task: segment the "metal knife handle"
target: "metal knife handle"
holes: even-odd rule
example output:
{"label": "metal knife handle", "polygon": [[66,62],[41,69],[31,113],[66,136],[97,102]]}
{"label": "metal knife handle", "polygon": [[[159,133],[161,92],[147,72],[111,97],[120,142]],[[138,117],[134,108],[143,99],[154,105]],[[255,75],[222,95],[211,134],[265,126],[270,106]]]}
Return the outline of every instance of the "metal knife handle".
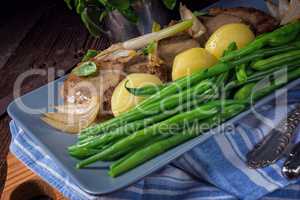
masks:
{"label": "metal knife handle", "polygon": [[290,153],[288,157],[283,166],[282,170],[282,174],[289,179],[291,179],[298,178],[300,175],[300,142],[298,142],[294,147]]}
{"label": "metal knife handle", "polygon": [[285,151],[289,145],[293,137],[295,130],[300,122],[300,104],[294,110],[290,112],[288,116],[285,120],[281,121],[279,125],[274,129],[272,129],[270,133],[247,154],[247,165],[251,168],[258,168],[265,167],[275,162],[283,156]]}

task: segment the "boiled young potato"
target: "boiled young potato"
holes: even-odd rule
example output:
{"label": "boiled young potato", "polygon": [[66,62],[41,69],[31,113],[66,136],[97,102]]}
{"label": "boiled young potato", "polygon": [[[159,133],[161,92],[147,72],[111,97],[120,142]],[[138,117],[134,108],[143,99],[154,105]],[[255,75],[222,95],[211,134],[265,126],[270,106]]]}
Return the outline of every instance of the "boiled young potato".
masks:
{"label": "boiled young potato", "polygon": [[213,33],[210,37],[206,43],[205,48],[208,51],[216,57],[219,58],[223,55],[224,50],[226,50],[229,44],[233,42],[235,42],[238,48],[241,48],[245,46],[249,43],[254,40],[255,36],[248,26],[244,24],[240,23],[234,23],[232,24],[227,24],[222,26]]}
{"label": "boiled young potato", "polygon": [[162,84],[161,80],[156,76],[154,75],[143,73],[134,73],[129,75],[122,81],[121,81],[115,89],[112,96],[111,101],[111,108],[114,115],[115,116],[117,116],[122,113],[127,111],[142,101],[145,98],[135,96],[128,92],[126,88],[125,89],[125,85],[130,88],[137,88],[149,85],[158,85]]}
{"label": "boiled young potato", "polygon": [[201,69],[204,69],[209,67],[213,65],[217,62],[217,59],[207,51],[205,49],[201,48],[191,48],[181,53],[176,56],[173,63],[172,74],[172,79],[175,80],[182,77],[189,75]]}

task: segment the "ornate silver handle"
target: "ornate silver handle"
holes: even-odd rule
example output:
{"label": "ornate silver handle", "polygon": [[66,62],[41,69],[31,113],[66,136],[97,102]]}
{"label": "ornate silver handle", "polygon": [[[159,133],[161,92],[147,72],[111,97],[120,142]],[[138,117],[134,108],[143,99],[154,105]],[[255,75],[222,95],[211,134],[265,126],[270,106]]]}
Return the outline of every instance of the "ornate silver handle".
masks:
{"label": "ornate silver handle", "polygon": [[[274,129],[259,143],[247,154],[247,165],[251,168],[258,168],[265,167],[273,163],[279,159],[283,156],[288,146],[290,145],[296,129],[300,121],[300,104],[294,110],[290,112],[288,116],[285,120],[281,121],[279,125]],[[300,150],[300,145],[299,148]]]}
{"label": "ornate silver handle", "polygon": [[300,175],[300,142],[298,142],[294,147],[290,153],[287,159],[284,164],[284,165],[282,169],[282,174],[286,177],[290,179],[298,178]]}

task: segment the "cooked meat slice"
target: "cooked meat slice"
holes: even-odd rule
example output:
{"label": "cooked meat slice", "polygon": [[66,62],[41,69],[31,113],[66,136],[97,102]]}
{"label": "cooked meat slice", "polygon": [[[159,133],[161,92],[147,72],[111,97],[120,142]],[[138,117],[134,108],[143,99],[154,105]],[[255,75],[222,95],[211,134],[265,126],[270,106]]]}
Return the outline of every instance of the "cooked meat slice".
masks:
{"label": "cooked meat slice", "polygon": [[136,57],[125,64],[125,68],[124,69],[125,73],[129,74],[134,73],[146,73],[153,74],[157,76],[164,82],[169,81],[171,78],[171,73],[169,73],[169,70],[170,68],[164,64],[162,64],[159,66],[149,66],[148,60],[147,57],[143,56],[138,56]]}
{"label": "cooked meat slice", "polygon": [[167,66],[171,67],[173,63],[173,61],[176,55],[188,49],[195,47],[199,47],[201,45],[196,41],[198,40],[193,39],[186,33],[184,34],[180,34],[180,35],[165,39],[160,41],[158,47],[158,56],[164,61]]}
{"label": "cooked meat slice", "polygon": [[96,92],[95,93],[100,96],[100,104],[101,106],[100,111],[101,115],[105,115],[110,114],[110,105],[110,101],[111,95],[106,91],[117,86],[117,84],[126,76],[123,72],[124,66],[119,63],[105,62],[101,63],[101,70],[98,71],[97,75],[93,76],[86,77],[80,77],[70,74],[64,82],[61,90],[61,94],[64,98],[67,103],[83,103],[86,99],[90,98],[92,93]]}
{"label": "cooked meat slice", "polygon": [[226,24],[235,23],[240,23],[244,21],[239,17],[233,16],[234,15],[223,14],[219,14],[213,17],[200,17],[200,18],[203,22],[207,29],[207,31],[206,35],[209,36],[219,28],[224,25]]}
{"label": "cooked meat slice", "polygon": [[107,90],[105,90],[103,95],[104,97],[103,103],[102,105],[103,109],[102,110],[106,111],[106,113],[103,113],[103,111],[102,112],[101,114],[105,116],[112,115],[111,108],[111,98],[114,90],[116,86],[116,85],[114,86],[110,86],[112,87],[107,88]]}
{"label": "cooked meat slice", "polygon": [[221,14],[225,14],[230,15],[241,18],[244,21],[250,24],[255,31],[256,35],[261,34],[265,32],[269,32],[273,30],[277,27],[279,23],[276,19],[264,12],[254,8],[238,7],[234,7],[236,8],[213,8],[209,9],[209,14],[215,16]]}
{"label": "cooked meat slice", "polygon": [[100,97],[100,110],[101,118],[111,115],[111,97],[114,90],[118,83],[122,81],[128,74],[133,73],[148,73],[157,75],[162,81],[166,81],[168,78],[167,68],[163,65],[162,66],[152,67],[148,66],[147,59],[145,56],[135,56],[128,60],[125,63],[123,59],[122,62],[114,60],[110,60],[106,59],[102,60],[97,59],[97,66],[100,66],[97,74],[93,76],[85,77],[79,77],[75,75],[70,74],[64,82],[61,90],[61,94],[64,98],[66,102],[71,103],[82,103],[91,96],[91,93],[96,92]]}

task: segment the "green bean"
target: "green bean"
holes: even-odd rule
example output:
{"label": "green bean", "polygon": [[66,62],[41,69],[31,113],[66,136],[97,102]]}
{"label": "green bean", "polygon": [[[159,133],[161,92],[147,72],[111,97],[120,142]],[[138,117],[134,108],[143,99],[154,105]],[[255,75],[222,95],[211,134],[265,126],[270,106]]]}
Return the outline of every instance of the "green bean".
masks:
{"label": "green bean", "polygon": [[299,30],[297,31],[292,31],[287,35],[288,34],[283,34],[279,36],[275,37],[271,37],[268,43],[271,46],[279,46],[283,44],[286,44],[295,39],[297,40],[297,35],[298,37]]}
{"label": "green bean", "polygon": [[250,62],[250,61],[263,59],[263,58],[279,54],[279,53],[283,53],[291,50],[295,50],[300,49],[300,41],[296,42],[295,43],[282,46],[269,48],[261,49],[249,55],[242,57],[235,61],[234,62],[235,65],[239,65]]}
{"label": "green bean", "polygon": [[287,83],[300,77],[300,68],[295,68],[297,69],[292,70],[287,73],[287,78],[285,73],[279,77],[269,85],[265,86],[265,87],[260,89],[254,93],[253,94],[252,98],[254,101],[258,100],[263,97],[281,87],[287,84]]}
{"label": "green bean", "polygon": [[[199,128],[190,128],[192,129],[187,129],[182,132],[172,136],[169,138],[160,141],[150,145],[138,151],[133,153],[126,156],[116,163],[110,166],[109,176],[115,177],[128,171],[149,160],[154,157],[163,153],[168,150],[197,136],[202,133],[207,129],[203,129],[199,132]],[[245,105],[241,104],[232,105],[228,106],[223,109],[223,113],[203,121],[199,123],[207,125],[205,127],[213,128],[219,124],[216,122],[224,121],[229,119],[236,115],[245,109]]]}
{"label": "green bean", "polygon": [[294,61],[296,62],[292,62],[287,64],[275,66],[275,67],[267,69],[268,70],[258,71],[256,72],[252,75],[247,78],[251,80],[257,81],[266,77],[267,76],[271,75],[277,71],[279,71],[285,68],[288,70],[290,70],[300,65],[300,61]]}
{"label": "green bean", "polygon": [[167,84],[161,85],[150,86],[146,86],[139,88],[130,88],[126,86],[126,85],[125,83],[125,87],[129,93],[133,94],[135,96],[149,96],[154,94],[160,91],[167,86]]}
{"label": "green bean", "polygon": [[216,80],[215,83],[216,81],[216,86],[220,91],[220,89],[226,82],[228,78],[229,74],[230,73],[226,72],[224,73],[219,75]]}
{"label": "green bean", "polygon": [[297,22],[290,23],[275,30],[275,31],[265,34],[260,37],[258,37],[252,42],[245,47],[235,51],[231,52],[223,57],[222,56],[221,61],[228,61],[242,57],[250,54],[260,49],[269,44],[278,46],[281,45],[285,44],[295,39],[297,34],[300,32],[300,21],[295,21]]}
{"label": "green bean", "polygon": [[[179,125],[185,122],[195,120],[199,120],[207,118],[212,116],[219,112],[218,108],[222,105],[230,105],[236,103],[236,101],[213,101],[187,112],[181,113],[159,123],[153,125],[142,130],[136,132],[130,135],[116,143],[109,148],[100,153],[90,157],[87,159],[82,161],[77,164],[77,168],[81,168],[99,160],[106,160],[109,158],[114,158],[123,154],[125,154],[129,151],[135,146],[145,142],[153,137],[153,134],[161,134],[167,131],[169,131],[168,127],[174,125]],[[166,130],[165,130],[161,127],[166,127]]]}
{"label": "green bean", "polygon": [[103,150],[101,149],[96,149],[86,148],[82,148],[79,150],[73,149],[75,150],[67,152],[71,155],[71,156],[79,159],[83,159],[91,156],[101,152]]}
{"label": "green bean", "polygon": [[[236,76],[239,81],[242,82],[246,79],[247,76],[245,70],[245,64],[241,64],[241,65],[236,67],[235,69],[236,71]],[[230,43],[227,49],[227,50],[224,51],[224,55],[222,56],[225,56],[229,54],[231,52],[238,49],[237,44],[236,46],[236,42],[231,42],[233,43]]]}
{"label": "green bean", "polygon": [[259,70],[265,70],[273,67],[276,66],[291,62],[296,61],[300,58],[300,50],[294,50],[285,53],[273,56],[266,59],[260,60],[255,62],[250,66],[254,69]]}
{"label": "green bean", "polygon": [[111,167],[109,171],[109,175],[113,177],[115,177],[141,164],[157,155],[158,155],[175,146],[186,141],[186,140],[190,139],[194,137],[194,135],[190,134],[178,134],[164,140],[162,140],[151,145],[127,157],[123,160]]}
{"label": "green bean", "polygon": [[69,155],[78,159],[85,159],[96,154],[101,152],[108,148],[117,141],[111,141],[110,143],[100,146],[92,148],[84,148],[68,150],[68,153]]}
{"label": "green bean", "polygon": [[234,69],[236,69],[236,77],[239,82],[245,82],[247,80],[247,76],[246,69],[245,70],[246,66],[247,65],[243,64],[239,66],[238,66]]}
{"label": "green bean", "polygon": [[230,54],[229,53],[238,49],[236,42],[231,42],[228,46],[226,50],[223,52],[223,56]]}
{"label": "green bean", "polygon": [[[158,122],[170,116],[172,116],[173,112],[166,112],[166,113],[158,115],[151,116],[145,119],[140,119],[136,121],[131,122],[110,131],[110,132],[102,134],[91,134],[87,135],[85,134],[80,137],[81,140],[83,140],[80,145],[76,145],[76,147],[79,147],[84,146],[91,141],[90,145],[94,146],[96,145],[100,145],[105,141],[109,141],[113,139],[120,138],[121,138],[133,132],[150,125],[156,122]],[[102,142],[100,143],[99,144],[98,140],[100,137]],[[74,148],[75,146],[74,147],[70,147],[70,148]],[[92,137],[95,136],[97,137]]]}
{"label": "green bean", "polygon": [[114,168],[115,167],[133,155],[137,152],[149,146],[150,145],[167,138],[171,136],[169,134],[165,134],[163,135],[159,135],[153,138],[145,144],[135,149],[126,155],[122,157],[118,160],[114,162],[110,166],[110,168]]}
{"label": "green bean", "polygon": [[255,83],[249,83],[245,85],[236,92],[234,96],[234,99],[239,100],[245,100],[249,98],[251,96],[253,87],[257,84]]}

